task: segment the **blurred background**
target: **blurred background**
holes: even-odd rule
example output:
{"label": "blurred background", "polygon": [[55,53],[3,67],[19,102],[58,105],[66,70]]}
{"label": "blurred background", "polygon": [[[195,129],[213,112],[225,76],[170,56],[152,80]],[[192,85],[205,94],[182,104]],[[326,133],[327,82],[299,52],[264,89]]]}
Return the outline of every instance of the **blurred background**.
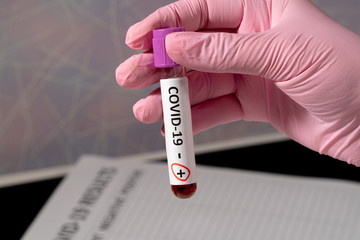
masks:
{"label": "blurred background", "polygon": [[[158,8],[171,2],[167,0],[52,0],[0,0],[0,7],[0,176],[62,166],[73,163],[83,154],[97,154],[109,156],[124,156],[162,151],[165,149],[164,139],[160,133],[161,123],[146,125],[139,122],[133,117],[132,106],[138,99],[147,95],[153,89],[131,90],[123,89],[116,84],[114,73],[117,66],[130,56],[137,53],[125,45],[125,35],[129,26],[139,21]],[[212,149],[232,147],[263,142],[276,141],[285,138],[268,124],[249,122],[237,122],[212,129],[195,136],[196,149]],[[316,0],[316,4],[340,23],[360,34],[360,0]]]}

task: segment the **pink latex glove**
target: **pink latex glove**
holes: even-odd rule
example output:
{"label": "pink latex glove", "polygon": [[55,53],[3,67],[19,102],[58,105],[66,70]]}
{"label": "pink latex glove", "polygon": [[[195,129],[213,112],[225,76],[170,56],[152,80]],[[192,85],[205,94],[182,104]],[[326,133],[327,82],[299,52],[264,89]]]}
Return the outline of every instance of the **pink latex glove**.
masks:
{"label": "pink latex glove", "polygon": [[[151,49],[152,29],[182,26],[189,32],[171,33],[166,39],[166,47],[171,59],[191,70],[188,73],[194,134],[217,125],[239,120],[270,122],[277,129],[296,141],[311,149],[355,165],[360,166],[360,37],[337,23],[327,16],[313,4],[306,0],[182,0],[159,9],[142,21],[129,28],[125,42],[133,49]],[[116,69],[116,78],[119,85],[126,88],[142,88],[158,82],[160,78],[160,72],[153,67],[152,53],[149,51],[129,58]],[[162,120],[161,97],[158,89],[134,105],[134,113],[137,119],[145,123],[151,123]]]}

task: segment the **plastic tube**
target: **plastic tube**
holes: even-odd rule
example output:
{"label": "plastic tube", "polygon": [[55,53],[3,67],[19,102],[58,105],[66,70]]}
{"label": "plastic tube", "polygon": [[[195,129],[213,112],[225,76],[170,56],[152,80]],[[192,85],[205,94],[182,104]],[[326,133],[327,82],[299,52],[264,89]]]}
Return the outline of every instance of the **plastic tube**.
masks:
{"label": "plastic tube", "polygon": [[162,100],[164,125],[165,129],[165,137],[169,176],[172,191],[178,198],[189,198],[195,194],[197,187],[197,182],[194,148],[191,117],[191,107],[189,98],[188,81],[184,68],[171,60],[167,54],[165,48],[165,36],[171,32],[184,31],[184,28],[168,28],[168,29],[153,30],[154,65],[162,71],[162,78],[160,81]]}

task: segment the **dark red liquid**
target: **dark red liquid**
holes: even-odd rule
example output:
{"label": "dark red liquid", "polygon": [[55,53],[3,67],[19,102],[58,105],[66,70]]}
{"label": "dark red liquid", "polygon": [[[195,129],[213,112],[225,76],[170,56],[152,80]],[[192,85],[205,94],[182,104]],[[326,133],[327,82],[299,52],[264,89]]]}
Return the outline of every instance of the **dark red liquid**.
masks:
{"label": "dark red liquid", "polygon": [[193,196],[196,191],[197,187],[197,184],[195,183],[191,183],[193,184],[179,185],[171,185],[171,188],[175,196],[182,199],[187,198],[191,198],[189,197]]}

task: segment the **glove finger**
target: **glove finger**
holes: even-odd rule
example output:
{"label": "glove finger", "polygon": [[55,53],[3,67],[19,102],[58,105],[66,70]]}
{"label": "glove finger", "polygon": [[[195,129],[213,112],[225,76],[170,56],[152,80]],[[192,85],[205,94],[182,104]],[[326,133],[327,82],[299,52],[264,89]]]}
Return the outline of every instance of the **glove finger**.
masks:
{"label": "glove finger", "polygon": [[195,105],[204,101],[226,95],[235,93],[236,89],[235,79],[233,74],[225,73],[216,73],[218,74],[192,71],[187,74],[189,81],[189,93],[190,101],[191,105]]}
{"label": "glove finger", "polygon": [[154,67],[153,60],[153,53],[141,53],[143,54],[134,55],[118,66],[115,73],[116,80],[119,85],[125,88],[135,89],[147,87],[159,81],[161,77],[161,73],[158,69]]}
{"label": "glove finger", "polygon": [[129,28],[126,38],[126,44],[133,49],[152,49],[152,30],[157,29],[171,27],[184,27],[188,31],[196,31],[200,29],[229,28],[237,28],[240,24],[243,13],[243,1],[233,1],[225,0],[221,1],[205,0],[186,0],[182,1],[179,1],[160,8],[140,22],[135,24]]}
{"label": "glove finger", "polygon": [[228,95],[216,98],[203,102],[192,107],[192,115],[193,133],[194,135],[200,132],[211,128],[221,124],[224,124],[240,120],[242,119],[244,114],[240,103],[235,95]]}
{"label": "glove finger", "polygon": [[[189,82],[189,86],[190,104],[195,105],[208,100],[222,96],[235,93],[236,88],[233,74],[211,74],[199,72],[191,72],[188,74]],[[133,110],[135,117],[140,121],[144,123],[153,123],[162,120],[162,108],[161,93],[159,87],[147,96],[147,97],[140,100],[134,105]]]}
{"label": "glove finger", "polygon": [[151,124],[149,123],[154,123],[161,120],[162,118],[162,106],[161,93],[160,88],[158,88],[153,91],[145,98],[139,100],[133,107],[133,112],[136,119],[144,123]]}
{"label": "glove finger", "polygon": [[[246,75],[233,75],[236,88],[235,87],[235,92],[230,91],[228,95],[223,95],[205,100],[198,104],[193,106],[192,108],[193,130],[195,134],[218,125],[240,120],[263,122],[269,122],[267,103],[267,94],[265,84],[268,87],[274,83],[269,80],[266,84],[262,78]],[[212,84],[216,87],[220,86],[220,84]]]}

